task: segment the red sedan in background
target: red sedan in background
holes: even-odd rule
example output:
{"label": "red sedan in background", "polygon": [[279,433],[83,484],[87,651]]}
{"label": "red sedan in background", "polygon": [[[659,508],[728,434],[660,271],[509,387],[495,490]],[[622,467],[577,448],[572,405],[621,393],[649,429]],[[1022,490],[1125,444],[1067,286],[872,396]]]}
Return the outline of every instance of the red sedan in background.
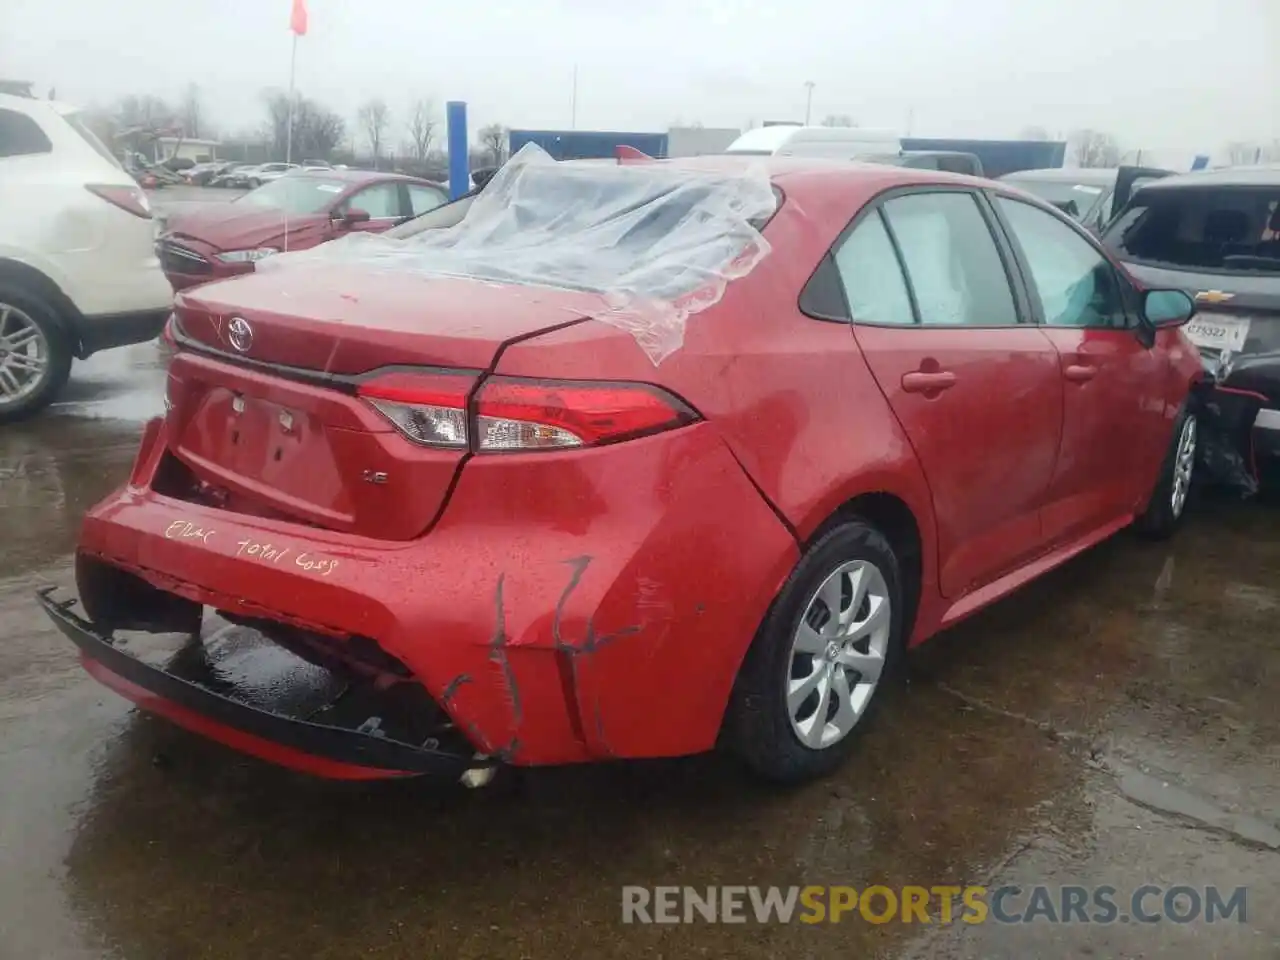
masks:
{"label": "red sedan in background", "polygon": [[171,216],[156,249],[174,291],[209,281],[252,272],[256,261],[286,250],[303,250],[354,231],[377,233],[448,202],[448,189],[432,182],[396,174],[348,170],[295,171],[229,202],[212,203],[195,211]]}
{"label": "red sedan in background", "polygon": [[[665,164],[504,167],[485,191],[402,227],[397,244],[334,244],[178,296],[166,416],[149,423],[128,484],[88,512],[77,553],[80,613],[45,592],[41,602],[99,679],[148,708],[245,752],[322,775],[362,779],[428,773],[473,779],[499,763],[533,765],[690,754],[723,742],[762,776],[793,782],[832,771],[857,739],[904,651],[1129,525],[1167,536],[1182,518],[1196,453],[1198,356],[1179,328],[1195,309],[1182,291],[1139,291],[1086,231],[1044,202],[992,181],[892,167],[768,160],[748,187],[750,160],[707,158]],[[161,662],[111,640],[118,629],[199,633],[205,606],[232,624]],[[299,662],[297,689],[283,681],[284,648]]]}

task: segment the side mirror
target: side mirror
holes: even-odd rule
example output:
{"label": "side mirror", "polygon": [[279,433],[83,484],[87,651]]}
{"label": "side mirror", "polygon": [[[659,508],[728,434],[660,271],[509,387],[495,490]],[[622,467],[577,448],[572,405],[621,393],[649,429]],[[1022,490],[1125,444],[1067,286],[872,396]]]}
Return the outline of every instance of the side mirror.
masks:
{"label": "side mirror", "polygon": [[339,219],[344,225],[349,226],[361,223],[365,223],[371,220],[371,216],[368,211],[358,208],[348,208]]}
{"label": "side mirror", "polygon": [[1144,292],[1142,306],[1144,319],[1149,326],[1159,328],[1180,326],[1188,322],[1195,313],[1195,304],[1192,298],[1182,290],[1168,289],[1157,289]]}

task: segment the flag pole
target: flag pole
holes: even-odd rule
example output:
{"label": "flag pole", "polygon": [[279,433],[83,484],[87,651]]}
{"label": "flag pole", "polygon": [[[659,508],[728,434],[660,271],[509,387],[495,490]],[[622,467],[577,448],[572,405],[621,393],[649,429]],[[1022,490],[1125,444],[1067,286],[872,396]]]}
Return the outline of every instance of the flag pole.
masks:
{"label": "flag pole", "polygon": [[291,162],[293,131],[295,92],[296,59],[298,35],[295,31],[292,35],[292,46],[288,95],[287,127],[286,140],[286,163]]}

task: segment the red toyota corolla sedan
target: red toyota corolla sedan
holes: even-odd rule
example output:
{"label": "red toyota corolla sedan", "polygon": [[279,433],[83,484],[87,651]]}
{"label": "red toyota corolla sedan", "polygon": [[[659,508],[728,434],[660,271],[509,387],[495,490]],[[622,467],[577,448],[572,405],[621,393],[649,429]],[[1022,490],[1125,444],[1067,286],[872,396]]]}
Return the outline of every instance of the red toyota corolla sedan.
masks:
{"label": "red toyota corolla sedan", "polygon": [[448,202],[448,191],[439,184],[402,175],[352,170],[306,171],[291,172],[230,202],[215,202],[169,218],[156,247],[163,268],[175,292],[205,282],[252,272],[257,261],[286,250],[300,251],[352,232],[378,233]]}
{"label": "red toyota corolla sedan", "polygon": [[[244,752],[329,777],[368,778],[431,774],[478,782],[500,764],[535,765],[689,754],[724,744],[764,777],[795,782],[833,770],[863,730],[904,651],[1130,524],[1165,536],[1183,515],[1196,452],[1198,355],[1179,330],[1194,308],[1181,291],[1139,291],[1086,232],[1050,206],[998,183],[927,171],[848,164],[727,158],[617,165],[549,165],[515,160],[483,191],[385,237],[344,239],[178,295],[165,416],[148,424],[129,481],[87,515],[75,568],[81,608],[46,591],[40,601],[98,678],[146,708]],[[186,634],[177,652],[128,631]]]}

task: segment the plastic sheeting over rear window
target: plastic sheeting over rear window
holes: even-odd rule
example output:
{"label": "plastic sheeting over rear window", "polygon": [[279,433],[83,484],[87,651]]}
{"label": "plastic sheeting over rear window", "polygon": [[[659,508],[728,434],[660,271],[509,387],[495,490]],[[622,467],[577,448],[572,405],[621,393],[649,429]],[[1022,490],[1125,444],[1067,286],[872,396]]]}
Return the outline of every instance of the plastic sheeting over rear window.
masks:
{"label": "plastic sheeting over rear window", "polygon": [[728,283],[751,272],[771,251],[760,230],[776,209],[777,198],[765,170],[698,170],[657,162],[586,164],[559,163],[532,143],[521,149],[475,198],[459,224],[402,238],[357,233],[305,251],[260,260],[259,272],[281,270],[298,261],[358,263],[374,271],[408,272],[505,284],[551,287],[599,294],[600,306],[587,315],[630,333],[656,365],[682,345],[687,318],[719,302]]}

